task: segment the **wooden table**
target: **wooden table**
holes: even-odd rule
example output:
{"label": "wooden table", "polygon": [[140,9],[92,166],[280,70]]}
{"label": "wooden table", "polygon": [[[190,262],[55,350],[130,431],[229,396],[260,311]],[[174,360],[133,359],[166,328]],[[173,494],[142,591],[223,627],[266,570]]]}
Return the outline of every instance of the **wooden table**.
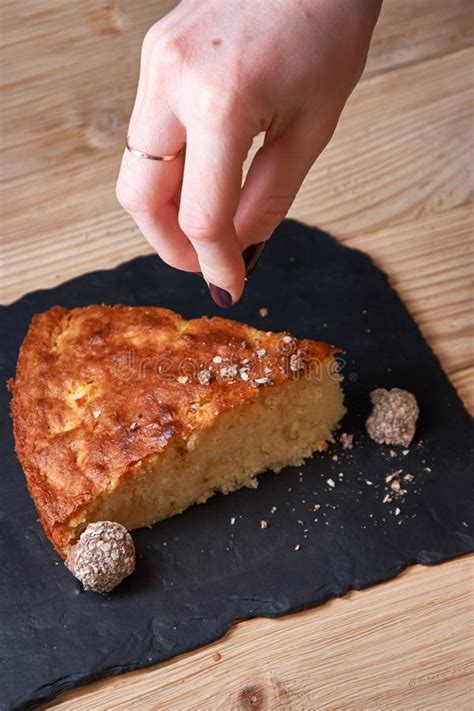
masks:
{"label": "wooden table", "polygon": [[[473,408],[472,313],[473,178],[472,123],[473,67],[472,51],[473,0],[386,0],[362,81],[350,99],[333,140],[308,177],[290,215],[328,229],[345,242],[368,251],[389,274],[465,402]],[[22,0],[2,3],[3,81],[6,93],[3,104],[1,299],[8,303],[31,289],[52,286],[82,272],[113,265],[150,250],[136,229],[116,203],[113,189],[134,93],[141,38],[147,27],[174,3],[161,0]],[[471,709],[474,705],[472,678],[473,628],[473,557],[467,557],[432,568],[414,567],[394,581],[335,600],[319,608],[275,620],[257,619],[237,624],[224,638],[211,646],[145,670],[102,681],[64,695],[51,706],[67,709],[155,709],[175,711],[234,709]]]}

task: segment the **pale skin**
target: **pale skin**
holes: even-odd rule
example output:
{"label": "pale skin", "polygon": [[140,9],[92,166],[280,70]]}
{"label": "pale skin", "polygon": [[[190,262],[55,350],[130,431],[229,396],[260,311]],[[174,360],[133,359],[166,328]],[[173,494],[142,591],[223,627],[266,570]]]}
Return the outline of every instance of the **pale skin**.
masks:
{"label": "pale skin", "polygon": [[[183,0],[174,10],[150,28],[143,42],[139,81],[128,133],[130,145],[152,155],[171,155],[186,147],[180,157],[168,162],[146,160],[125,150],[116,189],[118,199],[165,262],[178,269],[201,273],[215,302],[224,307],[236,302],[244,291],[246,267],[254,263],[264,243],[288,211],[308,171],[332,137],[345,102],[360,78],[382,0]],[[242,186],[242,166],[255,136],[266,133]]]}

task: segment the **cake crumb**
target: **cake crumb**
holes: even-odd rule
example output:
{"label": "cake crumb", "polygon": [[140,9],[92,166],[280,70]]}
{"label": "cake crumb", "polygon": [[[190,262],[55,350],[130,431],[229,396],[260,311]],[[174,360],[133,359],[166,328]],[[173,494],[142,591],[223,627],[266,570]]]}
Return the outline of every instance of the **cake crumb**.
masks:
{"label": "cake crumb", "polygon": [[211,377],[211,372],[208,370],[204,369],[198,372],[198,380],[201,385],[208,385],[210,381]]}
{"label": "cake crumb", "polygon": [[332,460],[335,462],[338,462],[338,457],[336,454],[332,456]]}
{"label": "cake crumb", "polygon": [[401,509],[397,507],[394,512],[395,516],[399,516],[401,513]]}
{"label": "cake crumb", "polygon": [[295,552],[296,551],[299,551],[301,547],[300,544],[296,544],[294,547]]}
{"label": "cake crumb", "polygon": [[403,476],[404,481],[405,480],[411,482],[413,482],[415,479],[414,475],[410,473],[408,473]]}
{"label": "cake crumb", "polygon": [[265,529],[268,528],[268,521],[262,519],[260,522],[260,527],[261,529]]}
{"label": "cake crumb", "polygon": [[276,506],[272,506],[271,511],[272,514],[276,512],[277,511],[277,507]]}
{"label": "cake crumb", "polygon": [[334,488],[335,487],[335,483],[333,479],[332,478],[328,478],[326,481],[326,482],[330,488]]}
{"label": "cake crumb", "polygon": [[316,511],[317,511],[321,508],[321,504],[317,503],[316,502],[313,506],[313,510]]}
{"label": "cake crumb", "polygon": [[220,376],[223,378],[228,378],[230,379],[235,378],[238,374],[238,366],[234,364],[231,365],[222,367],[220,370]]}
{"label": "cake crumb", "polygon": [[259,313],[262,318],[267,316],[268,314],[268,309],[265,307],[263,307],[259,309]]}
{"label": "cake crumb", "polygon": [[290,360],[290,370],[293,372],[297,372],[305,369],[305,364],[303,359],[300,354],[300,352],[291,355]]}
{"label": "cake crumb", "polygon": [[397,470],[389,474],[385,477],[385,481],[386,483],[390,483],[394,478],[399,476],[402,472],[403,470],[399,469],[401,470]]}
{"label": "cake crumb", "polygon": [[260,377],[262,378],[257,378],[253,380],[253,383],[258,386],[262,385],[266,385],[271,384],[271,382],[270,378],[266,377]]}
{"label": "cake crumb", "polygon": [[230,520],[230,525],[234,525],[236,520],[235,516],[234,518],[233,516]]}
{"label": "cake crumb", "polygon": [[353,448],[353,435],[345,432],[343,432],[340,436],[339,440],[344,450],[351,449]]}
{"label": "cake crumb", "polygon": [[402,445],[406,448],[411,442],[414,436],[419,410],[415,397],[407,391],[397,388],[389,390],[379,388],[370,392],[370,398],[373,405],[373,410],[366,423],[366,428],[369,435],[377,444]]}
{"label": "cake crumb", "polygon": [[189,377],[187,376],[179,376],[178,375],[177,380],[180,384],[187,384],[189,380]]}
{"label": "cake crumb", "polygon": [[389,456],[392,458],[394,458],[398,456],[396,451],[395,451],[392,449],[390,449],[389,452]]}

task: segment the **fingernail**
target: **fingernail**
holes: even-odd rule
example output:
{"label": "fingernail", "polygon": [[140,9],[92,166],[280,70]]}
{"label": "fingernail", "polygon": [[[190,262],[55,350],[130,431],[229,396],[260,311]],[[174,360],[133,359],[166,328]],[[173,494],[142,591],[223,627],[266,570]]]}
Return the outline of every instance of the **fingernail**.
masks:
{"label": "fingernail", "polygon": [[260,242],[260,243],[249,245],[243,252],[242,256],[245,264],[247,277],[251,275],[257,265],[266,242]]}
{"label": "fingernail", "polygon": [[219,307],[224,308],[229,308],[232,304],[232,298],[230,293],[225,290],[210,283],[208,285],[211,296],[213,300]]}

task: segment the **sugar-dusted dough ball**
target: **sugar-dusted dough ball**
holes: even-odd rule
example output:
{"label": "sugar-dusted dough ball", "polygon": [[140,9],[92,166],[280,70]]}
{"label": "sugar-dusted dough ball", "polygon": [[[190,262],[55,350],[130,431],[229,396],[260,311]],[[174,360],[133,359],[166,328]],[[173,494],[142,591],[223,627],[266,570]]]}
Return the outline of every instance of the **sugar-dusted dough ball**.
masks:
{"label": "sugar-dusted dough ball", "polygon": [[118,523],[110,521],[100,521],[94,523],[90,523],[80,537],[77,543],[70,548],[66,561],[66,565],[69,569],[82,583],[85,590],[104,593],[109,592],[135,570],[135,549],[132,537],[124,526]]}

